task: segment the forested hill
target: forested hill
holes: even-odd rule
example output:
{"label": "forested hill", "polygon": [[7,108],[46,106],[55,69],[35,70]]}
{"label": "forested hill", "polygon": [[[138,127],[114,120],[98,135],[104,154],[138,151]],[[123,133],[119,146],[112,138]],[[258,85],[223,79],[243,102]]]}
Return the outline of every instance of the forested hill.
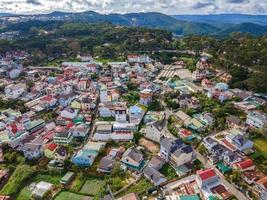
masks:
{"label": "forested hill", "polygon": [[65,21],[93,23],[105,22],[109,22],[115,25],[126,26],[133,26],[164,29],[172,32],[177,35],[187,35],[192,34],[203,35],[207,35],[226,36],[224,35],[233,32],[231,31],[240,32],[244,32],[249,33],[256,36],[265,34],[267,31],[267,24],[261,23],[255,23],[254,24],[255,20],[248,20],[246,23],[245,19],[238,23],[234,23],[228,20],[223,23],[219,20],[217,21],[211,21],[205,18],[202,20],[197,20],[196,18],[190,17],[169,16],[161,13],[155,12],[138,13],[118,14],[102,14],[91,11],[86,12],[76,13],[52,12],[54,13],[29,16],[16,16],[19,17],[23,17],[23,19],[46,21]]}

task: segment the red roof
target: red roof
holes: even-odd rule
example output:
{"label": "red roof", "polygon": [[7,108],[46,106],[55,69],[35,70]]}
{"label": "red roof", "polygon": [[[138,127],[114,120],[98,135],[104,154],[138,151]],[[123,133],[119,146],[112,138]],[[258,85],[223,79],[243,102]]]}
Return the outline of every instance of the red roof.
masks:
{"label": "red roof", "polygon": [[69,122],[67,125],[67,129],[69,129],[73,127],[74,125],[74,123],[73,122]]}
{"label": "red roof", "polygon": [[54,151],[56,149],[57,145],[58,144],[52,143],[51,143],[47,145],[47,147],[50,151]]}
{"label": "red roof", "polygon": [[14,123],[10,125],[11,131],[13,134],[16,134],[19,129],[18,128],[16,124]]}
{"label": "red roof", "polygon": [[214,170],[212,169],[206,169],[204,170],[198,170],[197,173],[203,181],[204,180],[205,180],[210,178],[216,176],[216,174]]}
{"label": "red roof", "polygon": [[247,159],[247,160],[240,162],[236,164],[239,168],[244,169],[251,167],[254,165],[252,160],[251,159]]}
{"label": "red roof", "polygon": [[44,96],[43,99],[44,100],[48,102],[49,102],[54,98],[52,96],[46,95],[48,96]]}

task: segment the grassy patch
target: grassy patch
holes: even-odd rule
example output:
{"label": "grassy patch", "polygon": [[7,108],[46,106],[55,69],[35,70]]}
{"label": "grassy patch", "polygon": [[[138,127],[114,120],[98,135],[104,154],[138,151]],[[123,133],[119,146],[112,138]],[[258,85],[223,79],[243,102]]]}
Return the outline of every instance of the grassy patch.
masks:
{"label": "grassy patch", "polygon": [[258,138],[253,140],[254,144],[255,147],[257,151],[258,151],[262,154],[267,158],[267,139],[263,138]]}
{"label": "grassy patch", "polygon": [[73,193],[67,191],[63,191],[59,193],[54,200],[65,200],[69,199],[74,200],[84,200],[82,199],[86,196],[84,195]]}
{"label": "grassy patch", "polygon": [[104,187],[105,184],[103,180],[94,178],[89,178],[85,183],[80,191],[82,193],[95,196],[96,195],[97,195],[99,191],[100,193],[101,188]]}
{"label": "grassy patch", "polygon": [[8,182],[1,191],[0,193],[3,194],[11,196],[18,194],[19,189],[24,185],[27,180],[29,180],[34,171],[33,170],[30,166],[26,165],[18,165],[14,172],[11,176]]}
{"label": "grassy patch", "polygon": [[29,200],[31,197],[31,192],[29,186],[27,186],[23,188],[19,193],[17,197],[18,200]]}
{"label": "grassy patch", "polygon": [[60,179],[61,181],[62,176],[58,174],[51,174],[47,173],[41,174],[43,173],[39,173],[33,178],[32,182],[36,182],[37,183],[41,181],[49,182],[50,183],[55,185],[59,185],[60,183]]}
{"label": "grassy patch", "polygon": [[135,184],[131,186],[126,190],[124,192],[119,195],[122,196],[123,196],[130,193],[135,193],[140,194],[145,192],[150,189],[153,185],[147,180],[144,178],[143,178],[140,180]]}
{"label": "grassy patch", "polygon": [[172,166],[171,166],[167,163],[165,164],[164,164],[162,168],[161,167],[160,172],[169,180],[170,180],[174,179],[178,177],[175,171]]}
{"label": "grassy patch", "polygon": [[86,180],[86,176],[84,174],[80,173],[75,177],[75,178],[73,182],[72,187],[71,186],[72,190],[73,190],[77,192],[80,191]]}

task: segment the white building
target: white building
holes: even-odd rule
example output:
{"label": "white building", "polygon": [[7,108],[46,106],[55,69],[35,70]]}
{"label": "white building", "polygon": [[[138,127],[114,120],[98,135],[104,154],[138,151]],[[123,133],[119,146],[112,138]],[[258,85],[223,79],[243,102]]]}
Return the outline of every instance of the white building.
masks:
{"label": "white building", "polygon": [[19,83],[21,84],[15,84],[9,85],[5,87],[5,96],[10,99],[16,99],[22,95],[26,90],[26,84]]}

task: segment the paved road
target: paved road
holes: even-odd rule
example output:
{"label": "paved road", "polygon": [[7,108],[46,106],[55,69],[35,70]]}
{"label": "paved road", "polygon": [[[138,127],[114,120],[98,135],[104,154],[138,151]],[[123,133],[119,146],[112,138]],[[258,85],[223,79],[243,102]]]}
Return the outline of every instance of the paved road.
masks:
{"label": "paved road", "polygon": [[207,159],[199,153],[197,151],[197,159],[199,159],[201,161],[205,168],[213,168],[216,172],[217,170],[217,173],[220,177],[221,181],[223,184],[224,185],[228,188],[230,192],[238,198],[238,200],[249,200],[244,194],[237,189],[230,183],[226,180],[224,176],[218,171],[216,167],[209,162],[208,159]]}

